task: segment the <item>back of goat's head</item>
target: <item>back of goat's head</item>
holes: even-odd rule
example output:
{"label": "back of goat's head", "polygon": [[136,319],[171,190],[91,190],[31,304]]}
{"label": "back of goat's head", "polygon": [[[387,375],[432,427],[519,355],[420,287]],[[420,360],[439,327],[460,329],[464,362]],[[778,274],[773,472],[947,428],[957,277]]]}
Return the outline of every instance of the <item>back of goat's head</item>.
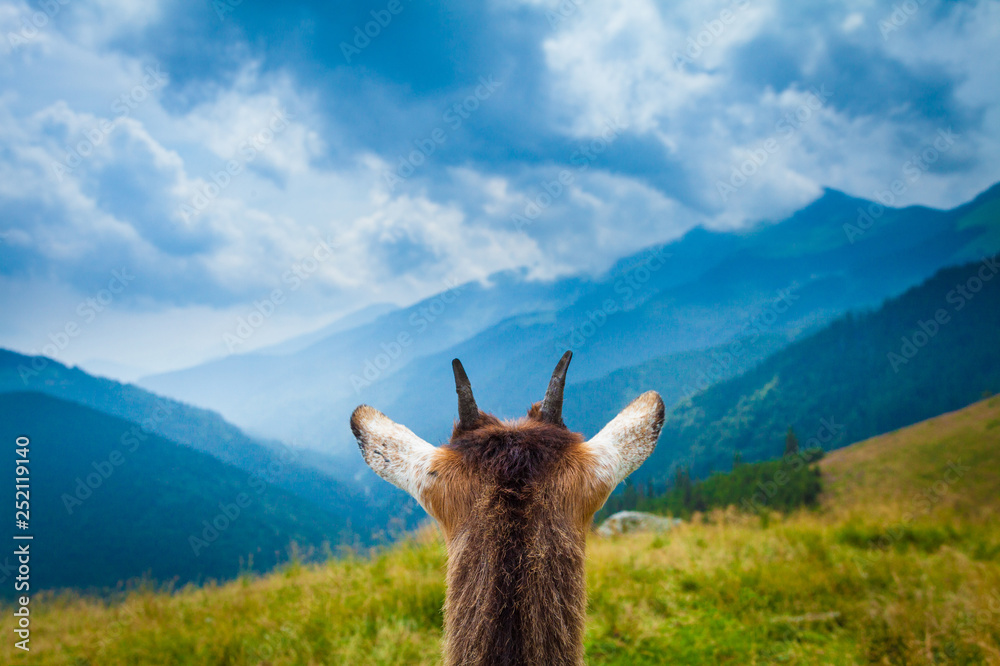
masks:
{"label": "back of goat's head", "polygon": [[458,544],[469,539],[492,539],[500,549],[512,531],[557,532],[575,541],[583,538],[593,516],[620,482],[643,463],[654,449],[664,417],[664,405],[658,393],[651,391],[639,396],[589,441],[567,429],[562,418],[563,390],[572,353],[567,351],[555,368],[543,401],[534,404],[523,418],[506,423],[478,409],[466,371],[456,358],[453,362],[459,413],[450,441],[437,448],[368,405],[359,406],[352,415],[351,425],[365,461],[379,476],[412,495],[442,526],[451,556]]}

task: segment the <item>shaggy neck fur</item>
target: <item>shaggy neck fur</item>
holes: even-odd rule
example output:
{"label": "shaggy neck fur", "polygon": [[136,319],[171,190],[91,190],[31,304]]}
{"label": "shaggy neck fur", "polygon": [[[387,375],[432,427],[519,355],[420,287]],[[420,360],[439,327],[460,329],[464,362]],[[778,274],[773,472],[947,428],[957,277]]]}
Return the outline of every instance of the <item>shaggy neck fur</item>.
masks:
{"label": "shaggy neck fur", "polygon": [[382,478],[409,493],[441,524],[448,548],[448,589],[445,608],[446,663],[471,665],[582,664],[582,642],[585,612],[584,550],[587,530],[594,514],[615,487],[644,462],[653,451],[663,423],[664,403],[652,390],[637,397],[588,442],[565,428],[561,417],[562,389],[571,352],[566,352],[555,370],[544,400],[517,422],[503,423],[477,409],[466,374],[457,358],[453,363],[460,416],[450,443],[436,448],[369,405],[361,405],[352,413],[351,426],[366,463]]}
{"label": "shaggy neck fur", "polygon": [[445,609],[447,663],[476,665],[583,664],[582,643],[586,604],[584,562],[586,524],[593,512],[579,502],[579,485],[586,462],[581,437],[561,427],[529,419],[506,425],[483,413],[475,429],[464,432],[457,428],[447,448],[452,469],[440,472],[467,485],[465,493],[456,493],[452,483],[448,493],[465,497],[473,505],[462,512],[461,524],[445,525],[448,548],[448,588]]}

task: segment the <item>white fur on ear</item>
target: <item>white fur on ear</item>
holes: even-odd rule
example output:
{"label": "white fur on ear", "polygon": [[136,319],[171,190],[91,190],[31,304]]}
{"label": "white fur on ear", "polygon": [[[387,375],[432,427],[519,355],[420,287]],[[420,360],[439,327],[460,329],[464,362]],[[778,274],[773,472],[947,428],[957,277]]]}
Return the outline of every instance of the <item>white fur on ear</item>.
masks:
{"label": "white fur on ear", "polygon": [[597,458],[597,473],[607,484],[609,493],[648,458],[655,448],[664,419],[665,411],[664,404],[659,394],[654,391],[649,391],[635,399],[585,445]]}
{"label": "white fur on ear", "polygon": [[410,494],[424,507],[423,495],[431,478],[429,474],[433,457],[437,449],[404,426],[394,422],[379,411],[367,405],[361,405],[352,413],[351,426],[366,464],[382,478]]}

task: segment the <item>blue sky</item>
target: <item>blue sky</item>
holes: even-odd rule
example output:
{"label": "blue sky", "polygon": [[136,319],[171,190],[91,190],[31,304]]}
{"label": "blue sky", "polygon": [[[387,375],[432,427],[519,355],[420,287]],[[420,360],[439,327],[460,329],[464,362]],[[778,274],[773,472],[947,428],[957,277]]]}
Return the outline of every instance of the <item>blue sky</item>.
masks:
{"label": "blue sky", "polygon": [[[920,176],[897,202],[950,208],[1000,180],[1000,3],[727,1],[721,2],[565,1],[284,3],[279,7],[251,0],[176,2],[53,0],[45,4],[0,1],[0,346],[36,353],[126,377],[188,365],[227,352],[223,339],[235,322],[277,291],[283,296],[246,348],[259,347],[317,327],[371,302],[409,303],[461,282],[512,268],[535,280],[602,271],[623,255],[676,237],[696,224],[724,230],[785,216],[831,187],[871,199],[946,131],[952,140],[932,164],[918,163]],[[77,333],[60,346],[67,324]]]}

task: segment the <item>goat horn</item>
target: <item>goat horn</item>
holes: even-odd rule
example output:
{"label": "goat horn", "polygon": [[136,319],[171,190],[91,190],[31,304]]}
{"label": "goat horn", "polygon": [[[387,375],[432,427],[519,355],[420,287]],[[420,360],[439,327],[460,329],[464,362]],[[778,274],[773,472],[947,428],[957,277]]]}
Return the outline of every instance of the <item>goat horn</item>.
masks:
{"label": "goat horn", "polygon": [[553,424],[563,426],[562,416],[563,396],[566,378],[567,370],[572,357],[572,351],[567,351],[559,361],[551,377],[546,394],[541,407],[540,420]]}
{"label": "goat horn", "polygon": [[452,363],[458,398],[458,407],[460,427],[464,429],[474,429],[479,418],[479,410],[474,398],[470,382],[461,362],[456,358]]}

